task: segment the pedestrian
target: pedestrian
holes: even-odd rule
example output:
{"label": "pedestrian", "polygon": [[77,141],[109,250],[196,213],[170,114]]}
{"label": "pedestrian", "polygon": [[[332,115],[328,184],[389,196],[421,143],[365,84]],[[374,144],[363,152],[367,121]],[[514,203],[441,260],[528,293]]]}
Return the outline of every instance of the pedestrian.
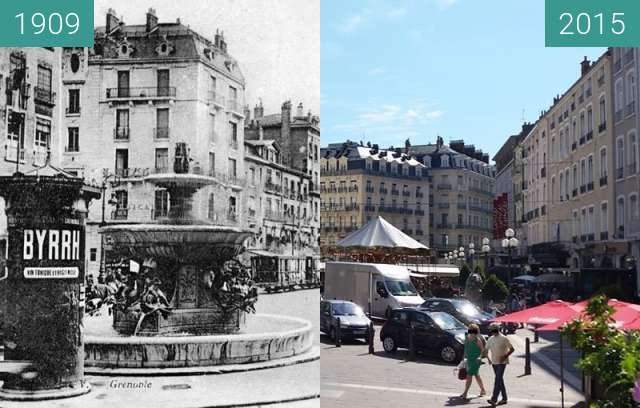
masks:
{"label": "pedestrian", "polygon": [[480,358],[484,350],[484,341],[482,337],[479,333],[479,327],[475,324],[469,324],[468,331],[465,341],[464,350],[464,355],[467,363],[466,367],[467,371],[467,376],[464,391],[460,396],[460,398],[466,400],[468,392],[472,383],[474,377],[480,388],[480,396],[486,395],[486,393],[483,382],[479,374],[481,360]]}
{"label": "pedestrian", "polygon": [[[483,351],[482,356],[488,358],[489,364],[491,364],[495,374],[494,386],[492,398],[487,401],[492,406],[507,404],[507,394],[504,379],[504,375],[506,367],[509,362],[509,356],[514,352],[514,348],[508,338],[500,332],[500,325],[496,323],[492,323],[489,328],[490,336]],[[501,394],[502,399],[497,400]]]}

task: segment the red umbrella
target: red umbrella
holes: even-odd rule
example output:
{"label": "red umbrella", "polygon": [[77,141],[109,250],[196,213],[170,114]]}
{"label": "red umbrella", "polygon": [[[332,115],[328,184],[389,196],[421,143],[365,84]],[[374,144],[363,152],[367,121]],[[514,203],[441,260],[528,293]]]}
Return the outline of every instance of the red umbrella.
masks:
{"label": "red umbrella", "polygon": [[560,300],[554,300],[541,305],[504,315],[492,320],[496,322],[511,323],[522,323],[536,325],[564,324],[566,322],[571,320],[580,314],[581,309],[575,306],[571,303]]}
{"label": "red umbrella", "polygon": [[[638,330],[638,326],[629,326],[629,324],[636,320],[640,320],[640,305],[621,301],[614,299],[610,299],[607,304],[615,309],[615,311],[612,317],[615,321],[615,327],[624,330]],[[557,330],[567,322],[557,321],[536,329],[542,331],[553,331]],[[589,301],[582,301],[573,305],[574,308],[579,310],[581,314]]]}

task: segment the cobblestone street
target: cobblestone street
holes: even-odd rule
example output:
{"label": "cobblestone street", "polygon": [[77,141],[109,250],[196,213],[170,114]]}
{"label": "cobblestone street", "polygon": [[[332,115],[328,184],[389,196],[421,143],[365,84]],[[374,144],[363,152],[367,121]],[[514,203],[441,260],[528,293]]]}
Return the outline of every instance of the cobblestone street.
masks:
{"label": "cobblestone street", "polygon": [[[415,362],[408,361],[409,351],[400,349],[394,354],[385,353],[379,340],[380,326],[376,326],[375,355],[369,355],[367,345],[363,342],[348,342],[338,349],[323,335],[321,339],[322,370],[321,375],[321,399],[323,407],[422,407],[464,406],[481,407],[488,406],[486,397],[477,397],[479,390],[474,382],[469,393],[471,400],[465,403],[457,397],[463,391],[463,383],[454,376],[454,366],[444,364],[434,357],[418,355]],[[525,337],[533,334],[528,330],[519,330],[517,334],[509,336],[516,349],[505,375],[510,407],[561,407],[558,351],[558,345],[542,338],[538,344],[531,343],[532,359],[532,375],[524,376],[524,359]],[[581,407],[580,380],[575,369],[565,370],[565,407]],[[493,373],[488,365],[483,365],[480,372],[488,392],[492,391]],[[568,369],[571,364],[570,360],[576,357],[567,352],[565,364]]]}

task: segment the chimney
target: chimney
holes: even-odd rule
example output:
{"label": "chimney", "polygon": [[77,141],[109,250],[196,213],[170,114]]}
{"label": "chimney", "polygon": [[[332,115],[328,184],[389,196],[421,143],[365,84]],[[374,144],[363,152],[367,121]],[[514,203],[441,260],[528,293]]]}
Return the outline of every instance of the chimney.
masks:
{"label": "chimney", "polygon": [[158,23],[158,19],[155,8],[149,8],[149,9],[146,14],[146,32],[148,33],[152,31],[157,27]]}
{"label": "chimney", "polygon": [[248,104],[244,106],[245,125],[245,126],[249,126],[249,124],[251,121],[251,111]]}
{"label": "chimney", "polygon": [[220,48],[222,52],[226,54],[227,50],[227,45],[224,39],[224,33],[222,30],[220,33]]}
{"label": "chimney", "polygon": [[216,29],[216,33],[214,37],[214,46],[217,48],[221,48],[220,45],[220,41],[221,39],[220,34],[218,29]]}
{"label": "chimney", "polygon": [[588,73],[591,67],[591,63],[588,59],[587,56],[584,56],[584,60],[581,63],[581,75],[583,76],[587,73]]}
{"label": "chimney", "polygon": [[259,140],[264,140],[264,131],[262,126],[260,125],[259,124],[258,130]]}
{"label": "chimney", "polygon": [[254,111],[254,119],[257,119],[255,120],[262,118],[264,115],[264,110],[261,99],[259,100],[259,104],[255,106]]}
{"label": "chimney", "polygon": [[297,107],[296,117],[303,117],[304,115],[304,110],[302,102],[301,101]]}
{"label": "chimney", "polygon": [[283,149],[288,157],[287,158],[285,163],[293,167],[295,157],[293,156],[297,153],[292,152],[292,148],[291,127],[290,128],[291,120],[291,101],[287,101],[282,104],[281,111],[281,133],[280,138],[283,144]]}
{"label": "chimney", "polygon": [[120,21],[116,15],[116,11],[112,8],[109,8],[106,15],[106,33],[108,34],[114,29],[119,26]]}

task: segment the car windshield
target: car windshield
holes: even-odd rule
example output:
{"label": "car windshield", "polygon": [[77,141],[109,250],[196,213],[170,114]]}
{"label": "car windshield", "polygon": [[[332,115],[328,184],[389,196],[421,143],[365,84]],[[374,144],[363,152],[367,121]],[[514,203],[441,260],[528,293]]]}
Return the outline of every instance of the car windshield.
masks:
{"label": "car windshield", "polygon": [[364,316],[364,313],[360,307],[354,304],[350,303],[336,303],[332,305],[333,307],[333,314],[337,316]]}
{"label": "car windshield", "polygon": [[443,330],[458,330],[465,329],[465,326],[461,322],[454,318],[450,315],[446,313],[440,312],[433,312],[429,314],[429,315],[438,326]]}
{"label": "car windshield", "polygon": [[462,314],[466,316],[473,317],[482,317],[482,313],[474,304],[467,300],[452,300],[452,303],[457,311]]}
{"label": "car windshield", "polygon": [[417,294],[417,292],[413,285],[410,281],[390,280],[385,280],[386,285],[389,292],[394,296],[412,296]]}

